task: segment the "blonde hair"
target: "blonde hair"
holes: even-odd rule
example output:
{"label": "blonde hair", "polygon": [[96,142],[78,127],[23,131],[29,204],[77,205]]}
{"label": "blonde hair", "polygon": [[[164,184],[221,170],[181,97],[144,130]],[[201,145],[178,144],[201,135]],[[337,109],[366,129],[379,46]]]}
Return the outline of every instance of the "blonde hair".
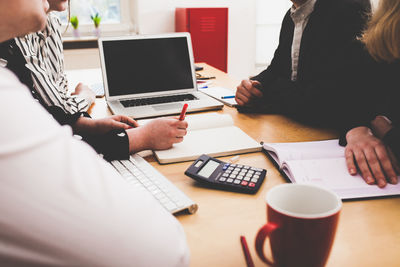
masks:
{"label": "blonde hair", "polygon": [[375,11],[370,20],[368,26],[361,39],[365,44],[368,51],[375,60],[380,61],[392,62],[400,58],[400,0],[380,0],[377,10]]}

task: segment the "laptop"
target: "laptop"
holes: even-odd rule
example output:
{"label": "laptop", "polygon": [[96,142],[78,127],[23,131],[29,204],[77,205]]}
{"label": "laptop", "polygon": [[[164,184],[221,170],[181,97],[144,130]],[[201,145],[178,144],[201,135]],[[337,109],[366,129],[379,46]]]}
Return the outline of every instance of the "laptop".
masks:
{"label": "laptop", "polygon": [[143,118],[177,114],[181,113],[182,107],[186,102],[189,106],[187,112],[221,109],[223,104],[199,91],[197,86],[191,41],[189,33],[170,33],[172,34],[104,38],[99,38],[99,46],[104,87],[106,101],[113,114],[127,115],[136,119]]}

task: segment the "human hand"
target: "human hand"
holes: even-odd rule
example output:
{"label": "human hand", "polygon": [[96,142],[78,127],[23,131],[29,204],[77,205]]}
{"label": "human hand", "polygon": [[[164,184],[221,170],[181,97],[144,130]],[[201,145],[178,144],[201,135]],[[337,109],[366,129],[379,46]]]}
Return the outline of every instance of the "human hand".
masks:
{"label": "human hand", "polygon": [[241,84],[237,87],[236,95],[235,99],[239,106],[250,105],[253,100],[257,98],[261,98],[264,94],[258,89],[262,86],[260,82],[247,79],[248,80],[242,80]]}
{"label": "human hand", "polygon": [[348,170],[351,175],[355,175],[357,172],[356,164],[363,178],[367,184],[376,184],[381,188],[385,187],[388,181],[393,184],[397,184],[397,176],[393,165],[387,149],[381,140],[374,136],[369,128],[365,127],[359,127],[351,129],[346,135],[347,143],[345,151],[346,165],[347,163]]}
{"label": "human hand", "polygon": [[79,118],[74,126],[74,130],[78,133],[99,134],[104,134],[112,130],[119,129],[123,129],[127,130],[139,126],[137,122],[131,118],[126,116],[120,115],[115,115],[100,119],[95,119],[87,118],[83,117]]}
{"label": "human hand", "polygon": [[177,119],[168,118],[159,118],[151,121],[144,125],[127,131],[130,143],[130,152],[133,153],[148,149],[155,150],[162,150],[171,148],[174,143],[179,143],[183,141],[183,137],[187,134],[187,130],[188,124],[186,121],[181,121]]}
{"label": "human hand", "polygon": [[95,102],[95,93],[87,86],[81,83],[79,83],[76,87],[74,92],[71,93],[71,95],[77,95],[85,99],[89,104],[89,106],[93,103]]}

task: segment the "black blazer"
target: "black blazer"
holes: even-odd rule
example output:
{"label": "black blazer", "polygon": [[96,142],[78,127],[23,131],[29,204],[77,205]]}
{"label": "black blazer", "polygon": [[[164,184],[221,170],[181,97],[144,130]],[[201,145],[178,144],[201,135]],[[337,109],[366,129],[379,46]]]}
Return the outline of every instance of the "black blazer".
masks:
{"label": "black blazer", "polygon": [[[317,0],[314,10],[303,33],[300,50],[297,81],[291,82],[291,50],[293,38],[294,24],[290,16],[290,10],[284,17],[280,34],[279,45],[275,52],[274,58],[268,68],[252,79],[260,81],[264,97],[256,102],[255,109],[250,107],[250,111],[269,113],[277,113],[291,116],[299,120],[319,125],[332,125],[332,121],[337,124],[338,120],[330,108],[336,109],[331,103],[336,99],[331,97],[340,94],[331,84],[346,59],[345,52],[360,34],[365,26],[370,8],[369,0]],[[249,108],[239,108],[239,111],[249,111]]]}

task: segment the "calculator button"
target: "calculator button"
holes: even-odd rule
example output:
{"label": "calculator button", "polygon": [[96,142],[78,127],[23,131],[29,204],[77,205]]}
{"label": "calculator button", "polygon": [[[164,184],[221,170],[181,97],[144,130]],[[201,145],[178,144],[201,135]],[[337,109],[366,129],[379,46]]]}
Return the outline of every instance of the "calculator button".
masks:
{"label": "calculator button", "polygon": [[236,168],[233,170],[239,172],[241,169],[240,168]]}
{"label": "calculator button", "polygon": [[240,184],[241,182],[241,180],[236,179],[234,182],[234,184]]}
{"label": "calculator button", "polygon": [[256,183],[258,180],[258,178],[252,178],[251,181],[252,182]]}
{"label": "calculator button", "polygon": [[229,174],[228,173],[224,173],[223,172],[222,177],[229,177]]}
{"label": "calculator button", "polygon": [[235,168],[231,167],[230,167],[226,170],[231,171]]}
{"label": "calculator button", "polygon": [[248,181],[246,182],[250,181],[250,177],[246,177],[245,176],[244,181]]}
{"label": "calculator button", "polygon": [[228,169],[229,165],[230,164],[225,164],[223,167],[224,172],[226,169]]}
{"label": "calculator button", "polygon": [[248,173],[252,175],[253,173],[254,175],[254,171],[253,170],[249,170]]}
{"label": "calculator button", "polygon": [[238,179],[242,180],[244,177],[243,175],[238,175],[237,178]]}
{"label": "calculator button", "polygon": [[232,174],[228,177],[232,178],[236,178],[236,175],[234,174]]}
{"label": "calculator button", "polygon": [[230,166],[234,167],[238,166],[236,164],[231,164]]}
{"label": "calculator button", "polygon": [[242,181],[241,184],[243,186],[247,186],[248,184],[248,182],[246,181]]}
{"label": "calculator button", "polygon": [[228,178],[226,182],[228,183],[232,183],[233,181],[233,179],[229,178],[229,180]]}
{"label": "calculator button", "polygon": [[261,175],[261,172],[258,171],[254,174],[258,175]]}
{"label": "calculator button", "polygon": [[219,181],[224,182],[227,180],[226,178],[222,177],[219,179]]}
{"label": "calculator button", "polygon": [[255,183],[250,182],[248,186],[249,187],[253,187],[254,188],[255,187]]}
{"label": "calculator button", "polygon": [[252,177],[255,178],[257,178],[257,180],[260,176],[256,174]]}
{"label": "calculator button", "polygon": [[246,170],[250,168],[249,166],[243,166],[243,169],[247,169]]}

